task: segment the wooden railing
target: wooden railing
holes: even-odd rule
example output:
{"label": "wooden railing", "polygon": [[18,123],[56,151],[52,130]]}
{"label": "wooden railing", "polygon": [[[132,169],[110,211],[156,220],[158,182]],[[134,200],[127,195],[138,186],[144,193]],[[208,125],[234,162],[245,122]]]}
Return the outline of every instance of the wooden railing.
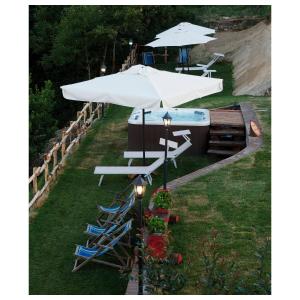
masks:
{"label": "wooden railing", "polygon": [[138,53],[137,50],[138,46],[137,44],[134,44],[129,54],[122,65],[120,71],[124,71],[131,67],[133,65],[137,64],[138,57]]}
{"label": "wooden railing", "polygon": [[29,202],[29,209],[35,206],[39,199],[46,195],[51,185],[54,181],[58,174],[58,172],[64,165],[67,158],[74,149],[75,145],[79,144],[80,140],[95,120],[101,117],[104,107],[102,103],[85,103],[83,109],[77,112],[77,121],[70,121],[70,126],[62,131],[60,140],[54,143],[53,147],[48,153],[44,155],[44,163],[39,167],[34,167],[33,172],[29,180],[29,186],[31,198]]}

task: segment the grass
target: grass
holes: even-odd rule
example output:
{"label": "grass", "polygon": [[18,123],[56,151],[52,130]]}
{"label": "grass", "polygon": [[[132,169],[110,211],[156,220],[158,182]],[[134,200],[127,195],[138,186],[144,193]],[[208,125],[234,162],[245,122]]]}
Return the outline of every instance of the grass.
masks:
{"label": "grass", "polygon": [[[204,289],[196,285],[204,271],[202,256],[202,242],[208,238],[212,229],[216,229],[219,234],[219,241],[222,246],[219,254],[226,258],[232,253],[238,253],[237,263],[240,267],[240,279],[254,271],[257,266],[257,260],[255,256],[256,248],[261,246],[271,235],[271,142],[270,129],[271,123],[270,98],[264,97],[246,97],[238,101],[246,100],[253,103],[262,124],[263,130],[264,144],[261,150],[229,166],[194,181],[177,190],[174,194],[174,212],[181,216],[181,222],[171,227],[173,238],[172,246],[176,252],[181,252],[185,259],[181,269],[186,274],[187,282],[185,288],[179,293],[188,294],[202,294]],[[211,105],[222,105],[233,103],[225,97],[220,99],[215,98]],[[271,270],[270,256],[267,261],[267,271]],[[204,102],[203,106],[209,104]]]}
{"label": "grass", "polygon": [[[124,294],[127,283],[127,277],[121,277],[117,270],[93,264],[89,264],[76,273],[71,273],[74,261],[75,244],[85,244],[86,238],[83,233],[86,222],[94,223],[97,215],[96,204],[109,204],[117,191],[123,190],[130,182],[126,176],[105,176],[102,188],[97,187],[99,177],[92,174],[95,165],[126,165],[126,161],[122,158],[122,153],[127,147],[127,122],[131,109],[118,106],[110,106],[103,121],[96,122],[76,151],[68,161],[65,169],[50,193],[49,197],[42,208],[38,209],[36,216],[32,219],[29,227],[30,237],[30,247],[29,290],[30,294],[66,294],[70,295],[81,294]],[[176,192],[176,209],[181,211],[183,222],[172,228],[175,239],[175,248],[184,253],[193,256],[197,251],[196,244],[191,244],[194,238],[198,239],[204,236],[212,226],[225,230],[224,241],[227,248],[234,247],[243,249],[242,255],[246,255],[253,248],[243,244],[243,240],[236,237],[243,228],[249,229],[250,223],[255,229],[255,233],[259,238],[269,234],[270,226],[269,188],[270,180],[269,135],[266,134],[264,150],[238,163],[200,179]],[[184,107],[218,107],[242,101],[251,101],[259,108],[269,107],[270,99],[262,97],[231,97],[229,91],[232,85],[231,74],[231,65],[221,64],[217,66],[224,81],[224,91],[217,96],[211,96],[191,102]],[[178,169],[169,164],[169,180],[176,178],[217,161],[217,157],[181,157],[177,159]],[[144,203],[146,205],[153,190],[162,184],[162,167],[153,178],[153,186],[148,188]],[[194,288],[193,281],[189,280],[184,293],[199,293]],[[268,129],[268,113],[261,113],[264,124]],[[259,201],[255,201],[258,192],[261,197]],[[199,272],[197,267],[194,272]],[[232,239],[232,245],[228,242]]]}
{"label": "grass", "polygon": [[[97,215],[96,204],[110,204],[116,192],[123,190],[131,181],[125,176],[105,176],[102,188],[97,187],[99,176],[92,175],[95,165],[126,165],[127,161],[122,158],[122,151],[127,148],[127,122],[131,109],[115,106],[111,106],[107,112],[104,120],[99,122],[90,130],[78,149],[69,160],[63,174],[59,178],[44,206],[40,209],[30,225],[30,294],[124,294],[127,282],[127,278],[120,278],[118,271],[92,264],[88,265],[76,273],[71,273],[74,260],[73,254],[75,249],[75,244],[85,244],[86,238],[83,233],[86,222],[94,224]],[[175,178],[213,162],[217,159],[204,157],[181,157],[177,159],[178,170],[170,163],[169,168],[169,179]],[[154,177],[154,184],[146,190],[148,200],[153,190],[162,184],[162,167]],[[147,200],[143,204],[147,206]]]}

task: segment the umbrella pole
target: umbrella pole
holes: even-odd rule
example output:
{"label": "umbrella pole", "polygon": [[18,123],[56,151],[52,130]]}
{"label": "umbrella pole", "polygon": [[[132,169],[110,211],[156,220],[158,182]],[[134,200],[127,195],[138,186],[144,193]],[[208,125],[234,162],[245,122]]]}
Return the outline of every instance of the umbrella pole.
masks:
{"label": "umbrella pole", "polygon": [[142,140],[143,156],[143,163],[144,167],[146,165],[145,158],[145,109],[142,109]]}

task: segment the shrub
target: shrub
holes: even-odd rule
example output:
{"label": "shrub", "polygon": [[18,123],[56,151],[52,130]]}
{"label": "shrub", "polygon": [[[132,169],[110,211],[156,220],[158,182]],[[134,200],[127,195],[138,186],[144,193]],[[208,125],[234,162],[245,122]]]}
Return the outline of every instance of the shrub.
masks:
{"label": "shrub", "polygon": [[186,279],[183,273],[177,272],[176,267],[171,259],[158,260],[149,256],[145,258],[145,268],[146,274],[145,278],[146,290],[155,295],[162,294],[173,294],[177,292],[183,288],[186,282]]}
{"label": "shrub", "polygon": [[270,243],[268,239],[263,246],[256,251],[255,256],[257,259],[257,267],[254,271],[249,273],[249,275],[243,275],[237,263],[237,257],[236,256],[223,257],[221,253],[221,248],[218,242],[218,233],[214,229],[211,234],[211,238],[207,241],[203,243],[203,250],[202,255],[204,267],[204,272],[200,275],[199,286],[202,287],[205,294],[243,294],[247,295],[260,294],[271,294],[271,276],[270,272],[266,271],[266,259],[269,257]]}
{"label": "shrub", "polygon": [[171,207],[172,201],[171,195],[169,191],[167,190],[159,190],[155,195],[154,199],[154,203],[157,208],[169,209]]}
{"label": "shrub", "polygon": [[164,221],[160,218],[157,216],[153,216],[155,217],[150,218],[148,222],[148,225],[151,232],[156,233],[164,233],[166,229],[166,225]]}

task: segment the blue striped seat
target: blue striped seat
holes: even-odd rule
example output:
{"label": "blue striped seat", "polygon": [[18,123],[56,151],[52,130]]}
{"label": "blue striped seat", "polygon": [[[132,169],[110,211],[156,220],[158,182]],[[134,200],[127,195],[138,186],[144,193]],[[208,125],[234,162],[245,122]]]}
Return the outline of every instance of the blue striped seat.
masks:
{"label": "blue striped seat", "polygon": [[114,235],[119,234],[104,246],[103,242],[108,239],[101,239],[98,243],[98,244],[92,247],[87,247],[80,245],[76,245],[75,255],[82,258],[87,259],[94,257],[98,257],[103,255],[110,250],[119,242],[121,238],[131,230],[132,224],[132,219],[113,231],[109,232]]}
{"label": "blue striped seat", "polygon": [[88,235],[95,236],[99,236],[99,235],[104,233],[108,234],[116,229],[117,225],[113,225],[107,228],[108,227],[100,227],[95,225],[87,224],[87,227],[86,232]]}

